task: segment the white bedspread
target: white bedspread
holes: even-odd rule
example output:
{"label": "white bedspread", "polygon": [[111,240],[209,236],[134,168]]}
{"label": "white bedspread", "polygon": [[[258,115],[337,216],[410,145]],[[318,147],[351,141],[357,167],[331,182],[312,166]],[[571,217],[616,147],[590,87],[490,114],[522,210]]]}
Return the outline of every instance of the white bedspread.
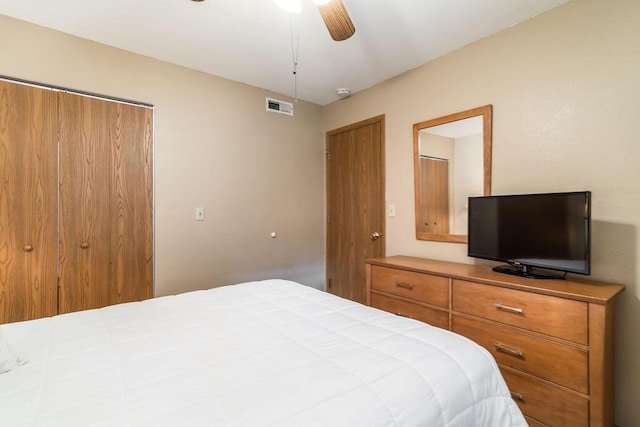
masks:
{"label": "white bedspread", "polygon": [[13,352],[27,363],[0,376],[0,426],[297,426],[465,426],[525,426],[525,421],[510,396],[493,358],[486,351],[465,338],[443,330],[367,307],[293,282],[270,280],[224,287],[1,326]]}

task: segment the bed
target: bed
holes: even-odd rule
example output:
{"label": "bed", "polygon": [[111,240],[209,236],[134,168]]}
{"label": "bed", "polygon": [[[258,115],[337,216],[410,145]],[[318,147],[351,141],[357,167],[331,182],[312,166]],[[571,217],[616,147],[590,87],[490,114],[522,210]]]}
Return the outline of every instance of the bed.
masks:
{"label": "bed", "polygon": [[0,374],[0,426],[310,426],[527,426],[489,353],[466,338],[438,328],[358,304],[291,281],[267,280],[215,288],[30,321],[0,325],[0,346],[6,372]]}

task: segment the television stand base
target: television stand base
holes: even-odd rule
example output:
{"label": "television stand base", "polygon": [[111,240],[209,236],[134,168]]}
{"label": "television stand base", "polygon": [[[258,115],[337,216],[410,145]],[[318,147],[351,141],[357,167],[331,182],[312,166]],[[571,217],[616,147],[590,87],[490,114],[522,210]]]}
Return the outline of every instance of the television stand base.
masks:
{"label": "television stand base", "polygon": [[499,266],[493,267],[493,271],[500,273],[523,277],[535,279],[548,279],[563,280],[566,278],[566,274],[557,274],[542,272],[538,271],[534,272],[532,267],[521,265],[517,266],[511,265],[503,265]]}

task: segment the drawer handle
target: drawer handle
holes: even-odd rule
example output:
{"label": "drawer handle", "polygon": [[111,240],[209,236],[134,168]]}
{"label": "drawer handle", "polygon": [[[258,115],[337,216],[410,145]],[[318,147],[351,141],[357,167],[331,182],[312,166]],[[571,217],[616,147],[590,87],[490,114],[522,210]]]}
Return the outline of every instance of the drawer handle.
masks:
{"label": "drawer handle", "polygon": [[497,351],[512,355],[517,357],[524,358],[524,355],[522,351],[513,349],[497,343],[494,343],[494,346]]}
{"label": "drawer handle", "polygon": [[514,400],[518,400],[519,401],[524,402],[524,398],[523,394],[515,392],[510,391],[511,396]]}
{"label": "drawer handle", "polygon": [[397,281],[396,282],[396,286],[400,288],[408,289],[409,290],[413,290],[414,286],[413,284],[405,282]]}
{"label": "drawer handle", "polygon": [[522,308],[512,307],[498,303],[494,303],[494,307],[498,308],[496,309],[521,314],[523,314],[524,310]]}

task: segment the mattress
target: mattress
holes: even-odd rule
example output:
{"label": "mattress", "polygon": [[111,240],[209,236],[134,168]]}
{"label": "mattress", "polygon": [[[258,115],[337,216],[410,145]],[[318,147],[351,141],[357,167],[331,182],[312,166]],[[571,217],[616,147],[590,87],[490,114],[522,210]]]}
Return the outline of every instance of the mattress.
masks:
{"label": "mattress", "polygon": [[0,326],[11,350],[23,364],[0,375],[0,426],[367,426],[526,426],[524,419],[511,397],[491,355],[475,343],[454,333],[374,309],[291,281],[269,280],[222,287]]}

